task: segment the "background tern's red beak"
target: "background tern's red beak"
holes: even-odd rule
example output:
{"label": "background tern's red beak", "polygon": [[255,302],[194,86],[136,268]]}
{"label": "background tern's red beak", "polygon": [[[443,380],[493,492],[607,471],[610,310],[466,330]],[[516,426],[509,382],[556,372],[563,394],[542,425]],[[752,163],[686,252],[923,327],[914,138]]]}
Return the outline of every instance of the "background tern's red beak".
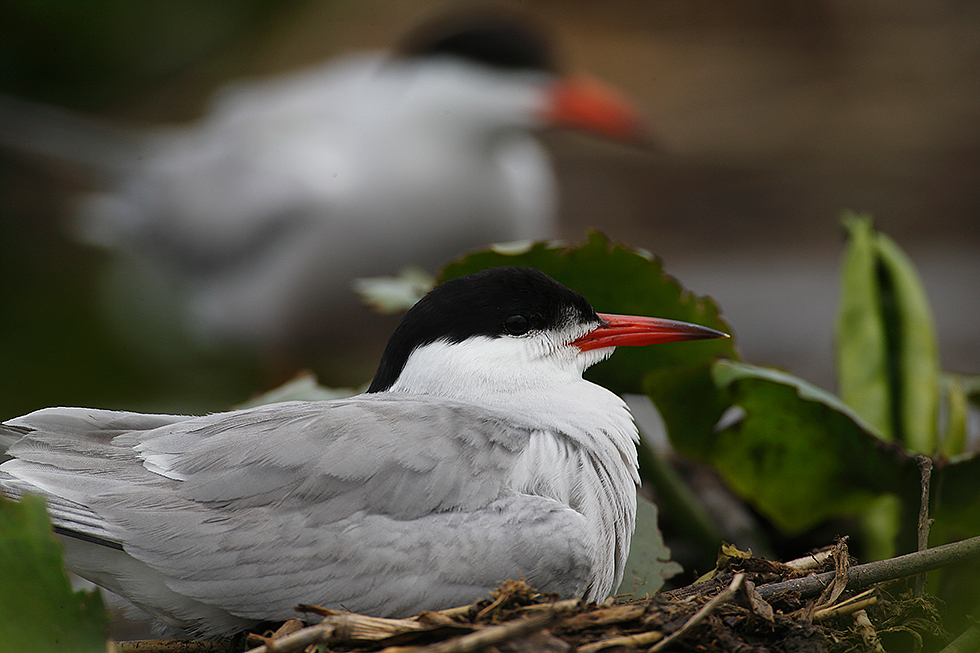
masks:
{"label": "background tern's red beak", "polygon": [[578,76],[561,79],[551,92],[550,103],[546,111],[546,119],[554,126],[569,129],[580,130],[615,140],[631,143],[649,145],[652,141],[645,132],[638,110],[611,88],[590,77]]}
{"label": "background tern's red beak", "polygon": [[638,346],[679,341],[715,338],[731,336],[722,332],[694,324],[666,319],[636,316],[629,316],[599,313],[604,323],[571,343],[582,351],[617,346]]}

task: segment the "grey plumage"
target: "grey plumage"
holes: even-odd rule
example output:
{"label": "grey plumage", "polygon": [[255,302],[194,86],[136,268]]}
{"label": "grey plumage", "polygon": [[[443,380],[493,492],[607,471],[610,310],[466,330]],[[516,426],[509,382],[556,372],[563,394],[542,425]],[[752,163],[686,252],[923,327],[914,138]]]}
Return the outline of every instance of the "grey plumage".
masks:
{"label": "grey plumage", "polygon": [[[501,580],[523,576],[533,583],[571,597],[585,592],[590,561],[587,550],[568,546],[586,526],[583,516],[554,499],[517,493],[505,485],[532,433],[511,418],[466,403],[393,393],[328,402],[288,403],[202,417],[147,415],[83,409],[46,409],[8,422],[6,430],[32,429],[8,451],[17,458],[0,469],[0,482],[7,493],[43,490],[57,524],[110,543],[123,543],[126,554],[157,571],[166,588],[117,587],[131,581],[100,569],[93,580],[130,598],[154,616],[183,629],[210,630],[207,624],[187,624],[181,614],[185,597],[215,607],[234,631],[251,620],[292,617],[299,583],[308,602],[391,616],[471,602]],[[179,594],[172,615],[139,600],[140,594],[158,594],[168,589]],[[68,538],[68,557],[83,560],[97,544]]]}
{"label": "grey plumage", "polygon": [[603,600],[621,583],[635,521],[638,435],[626,404],[613,393],[582,378],[582,371],[610,355],[616,346],[719,337],[718,331],[674,321],[596,313],[586,299],[534,269],[496,268],[442,283],[415,305],[392,335],[368,394],[330,401],[289,402],[205,416],[147,415],[75,408],[44,409],[0,425],[0,441],[11,442],[8,461],[0,465],[0,488],[7,494],[40,493],[48,498],[51,515],[65,542],[69,569],[122,596],[171,629],[207,635],[229,634],[258,621],[288,619],[297,603],[313,603],[383,616],[400,616],[472,602],[506,579],[523,577],[540,590],[591,600]]}

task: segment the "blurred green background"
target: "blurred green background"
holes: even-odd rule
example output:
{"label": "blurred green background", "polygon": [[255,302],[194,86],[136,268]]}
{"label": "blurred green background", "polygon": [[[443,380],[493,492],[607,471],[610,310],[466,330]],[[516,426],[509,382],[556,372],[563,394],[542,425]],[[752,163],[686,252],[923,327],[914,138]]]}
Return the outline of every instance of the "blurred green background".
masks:
{"label": "blurred green background", "polygon": [[[561,236],[579,242],[591,226],[619,241],[657,253],[687,288],[718,300],[749,361],[783,366],[823,386],[832,386],[832,327],[841,232],[837,216],[844,207],[874,213],[878,227],[906,247],[922,274],[936,314],[944,368],[976,373],[980,367],[980,120],[980,4],[966,0],[730,2],[528,0],[516,4],[551,25],[569,68],[586,70],[616,86],[638,103],[660,146],[653,154],[566,134],[545,134],[562,186]],[[0,151],[0,419],[49,405],[80,405],[169,412],[218,410],[275,385],[300,366],[313,368],[326,384],[355,385],[369,380],[394,318],[379,318],[349,343],[326,343],[300,361],[261,360],[244,352],[206,353],[162,339],[154,353],[135,348],[109,321],[98,294],[107,254],[72,243],[64,228],[73,193],[91,188],[94,180],[46,160]],[[0,92],[65,106],[134,126],[193,120],[214,91],[232,80],[288,72],[352,49],[388,47],[419,22],[455,1],[174,0],[163,2],[6,0],[0,7]]]}

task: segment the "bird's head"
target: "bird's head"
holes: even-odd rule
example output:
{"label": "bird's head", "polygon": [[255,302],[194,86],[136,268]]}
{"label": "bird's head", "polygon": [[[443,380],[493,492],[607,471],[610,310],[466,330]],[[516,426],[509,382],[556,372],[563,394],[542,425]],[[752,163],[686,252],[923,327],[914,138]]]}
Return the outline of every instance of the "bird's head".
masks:
{"label": "bird's head", "polygon": [[406,314],[389,341],[369,392],[395,391],[458,395],[454,388],[466,386],[510,388],[520,390],[567,379],[580,380],[583,370],[612,354],[616,346],[636,346],[685,340],[726,337],[723,333],[701,326],[658,318],[597,313],[583,296],[537,270],[523,267],[499,267],[451,280],[438,285]]}

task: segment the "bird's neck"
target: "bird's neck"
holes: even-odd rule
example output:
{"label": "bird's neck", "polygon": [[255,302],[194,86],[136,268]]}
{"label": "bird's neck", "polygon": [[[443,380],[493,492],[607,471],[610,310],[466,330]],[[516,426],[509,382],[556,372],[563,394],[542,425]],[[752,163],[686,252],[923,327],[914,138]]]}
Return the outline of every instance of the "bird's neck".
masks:
{"label": "bird's neck", "polygon": [[[529,446],[524,450],[510,480],[514,490],[549,497],[581,513],[589,523],[594,575],[586,596],[597,601],[615,590],[621,580],[635,521],[637,470],[637,431],[629,411],[623,400],[608,390],[581,378],[581,363],[570,357],[565,365],[555,363],[555,356],[504,361],[481,356],[479,348],[471,347],[465,357],[452,358],[452,347],[435,345],[415,351],[390,390],[447,397],[470,402],[503,415],[531,431]],[[500,349],[490,350],[499,355]]]}

